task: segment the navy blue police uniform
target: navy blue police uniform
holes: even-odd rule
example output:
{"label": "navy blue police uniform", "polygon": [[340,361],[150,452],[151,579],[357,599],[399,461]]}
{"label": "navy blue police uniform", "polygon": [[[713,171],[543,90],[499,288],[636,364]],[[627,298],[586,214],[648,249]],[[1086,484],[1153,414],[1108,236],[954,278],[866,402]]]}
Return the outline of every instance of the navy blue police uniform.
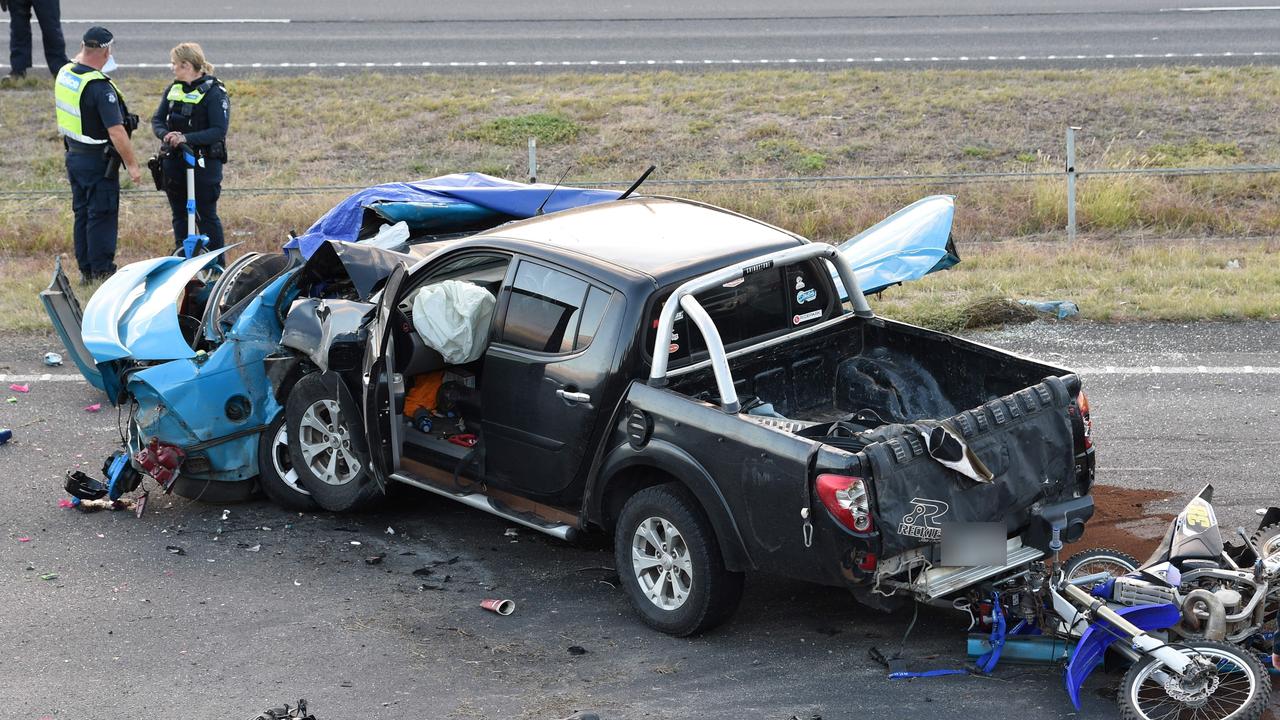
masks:
{"label": "navy blue police uniform", "polygon": [[[16,77],[22,77],[33,64],[33,47],[30,23],[33,11],[40,25],[45,61],[51,74],[56,75],[61,68],[69,62],[65,49],[65,42],[60,23],[60,0],[7,0],[8,10],[11,15],[10,30],[10,74]],[[6,4],[5,0],[0,0],[0,10]]]}
{"label": "navy blue police uniform", "polygon": [[[123,99],[110,81],[104,78],[89,80],[81,92],[79,104],[81,133],[87,140],[99,140],[100,144],[82,142],[64,135],[66,169],[72,189],[74,218],[73,235],[75,256],[83,279],[87,281],[112,275],[116,269],[114,262],[118,237],[119,195],[119,170],[108,174],[110,162],[108,128],[123,124],[128,112]],[[69,72],[78,75],[96,72],[92,67],[77,63],[69,65]]]}
{"label": "navy blue police uniform", "polygon": [[[223,229],[217,211],[226,154],[225,140],[229,126],[230,104],[225,86],[214,76],[203,75],[190,83],[176,81],[171,84],[152,118],[153,133],[161,139],[170,132],[176,131],[184,135],[188,144],[204,159],[204,167],[195,167],[195,198],[199,233],[209,237],[208,249],[215,250],[224,247]],[[176,246],[180,247],[187,234],[186,166],[180,152],[173,151],[163,157],[165,188],[172,212],[172,223]]]}

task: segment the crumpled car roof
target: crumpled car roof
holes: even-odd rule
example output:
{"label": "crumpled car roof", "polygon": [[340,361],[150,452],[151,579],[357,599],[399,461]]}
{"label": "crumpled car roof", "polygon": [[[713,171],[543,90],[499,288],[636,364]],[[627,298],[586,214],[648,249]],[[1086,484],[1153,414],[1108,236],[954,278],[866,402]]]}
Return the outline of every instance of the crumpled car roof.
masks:
{"label": "crumpled car roof", "polygon": [[356,241],[361,228],[365,208],[382,203],[406,202],[429,204],[428,210],[441,216],[473,217],[478,209],[513,219],[534,217],[541,210],[545,213],[601,202],[616,200],[622,193],[614,190],[589,189],[543,184],[527,184],[501,179],[481,173],[470,172],[451,174],[419,181],[388,183],[374,186],[355,192],[329,210],[304,233],[285,244],[285,249],[296,248],[307,258],[326,240]]}

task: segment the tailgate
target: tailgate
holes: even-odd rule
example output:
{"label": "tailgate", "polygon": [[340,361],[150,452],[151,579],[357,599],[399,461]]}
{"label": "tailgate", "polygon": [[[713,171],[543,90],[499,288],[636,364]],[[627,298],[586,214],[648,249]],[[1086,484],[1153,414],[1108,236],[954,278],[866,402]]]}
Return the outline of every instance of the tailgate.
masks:
{"label": "tailgate", "polygon": [[1073,399],[1063,378],[1049,377],[1040,383],[946,419],[993,474],[992,482],[979,482],[946,467],[930,456],[917,430],[909,425],[885,425],[874,431],[879,439],[863,449],[871,469],[877,526],[882,534],[882,557],[891,557],[907,550],[941,541],[943,523],[1005,521],[1010,533],[1021,532],[1030,520],[1033,504],[1055,503],[1074,498],[1077,492],[1072,425],[1069,414]]}

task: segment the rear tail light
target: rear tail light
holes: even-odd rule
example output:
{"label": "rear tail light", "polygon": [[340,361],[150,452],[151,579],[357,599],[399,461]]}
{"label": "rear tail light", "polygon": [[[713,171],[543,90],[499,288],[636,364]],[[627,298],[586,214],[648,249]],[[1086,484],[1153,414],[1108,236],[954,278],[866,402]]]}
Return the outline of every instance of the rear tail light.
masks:
{"label": "rear tail light", "polygon": [[1084,428],[1084,448],[1088,449],[1093,447],[1092,434],[1092,428],[1088,398],[1084,392],[1080,391],[1077,396],[1077,402]]}
{"label": "rear tail light", "polygon": [[817,493],[824,506],[844,527],[857,532],[867,532],[874,528],[869,506],[869,496],[862,479],[857,477],[832,474],[820,474],[816,480]]}

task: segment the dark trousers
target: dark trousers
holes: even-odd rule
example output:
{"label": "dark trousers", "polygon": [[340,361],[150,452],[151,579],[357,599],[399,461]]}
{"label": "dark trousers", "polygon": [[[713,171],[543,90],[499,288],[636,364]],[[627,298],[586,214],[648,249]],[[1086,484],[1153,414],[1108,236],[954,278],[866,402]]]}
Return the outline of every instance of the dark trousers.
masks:
{"label": "dark trousers", "polygon": [[[196,169],[195,195],[198,233],[209,237],[208,250],[216,250],[224,247],[224,235],[222,225],[217,213],[217,203],[220,196],[221,173],[219,167],[216,173],[217,181],[210,177],[211,173],[202,169]],[[187,235],[186,185],[185,173],[179,175],[176,181],[168,174],[170,170],[166,168],[166,192],[172,212],[172,224],[176,246],[180,248]]]}
{"label": "dark trousers", "polygon": [[112,274],[116,268],[114,261],[118,237],[119,187],[118,175],[114,178],[106,178],[107,160],[101,152],[69,152],[65,155],[68,177],[72,187],[74,219],[74,251],[81,274],[86,277]]}
{"label": "dark trousers", "polygon": [[11,73],[22,74],[32,66],[32,36],[30,22],[33,9],[40,26],[45,59],[51,74],[55,74],[69,62],[61,29],[59,0],[9,0],[11,18],[10,29],[10,59]]}

